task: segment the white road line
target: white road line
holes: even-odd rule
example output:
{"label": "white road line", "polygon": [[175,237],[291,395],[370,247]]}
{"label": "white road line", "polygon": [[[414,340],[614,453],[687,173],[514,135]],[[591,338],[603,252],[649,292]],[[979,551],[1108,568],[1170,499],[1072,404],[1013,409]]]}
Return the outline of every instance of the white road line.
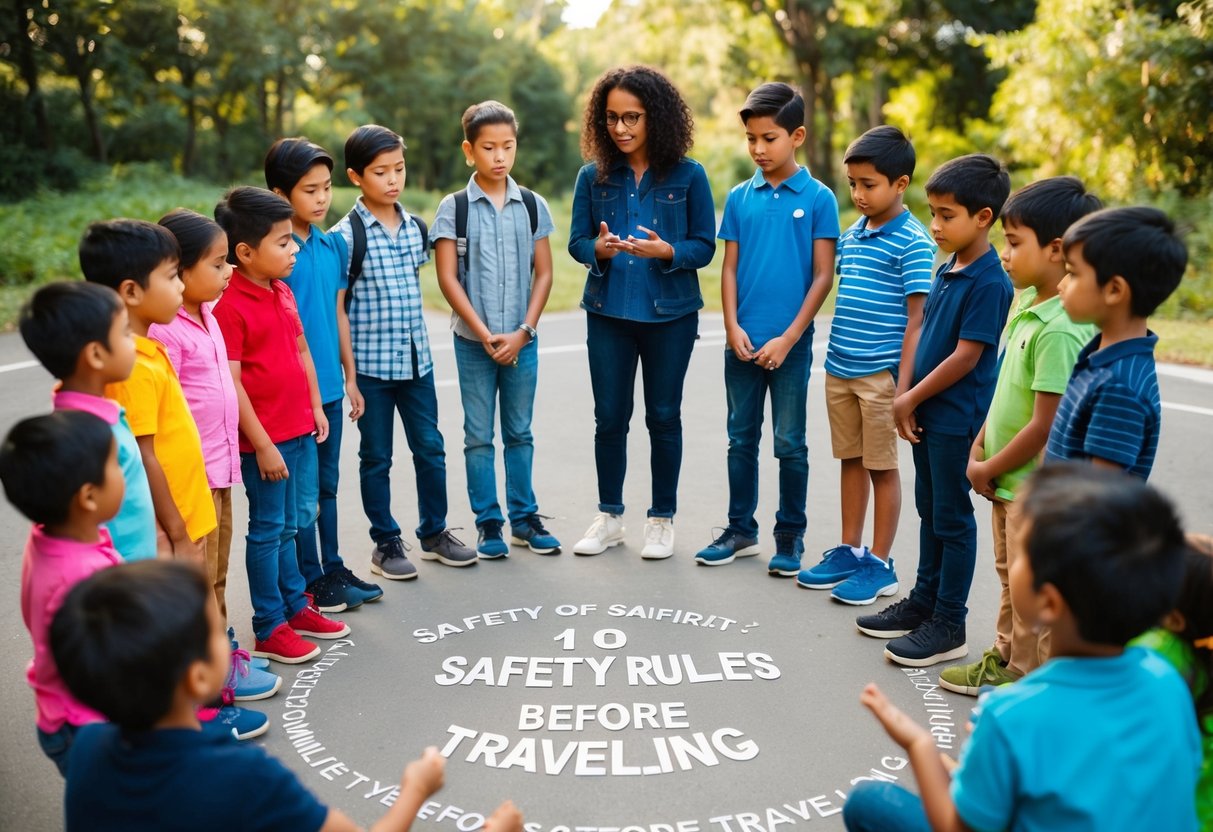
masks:
{"label": "white road line", "polygon": [[5,373],[39,366],[39,362],[35,360],[19,362],[5,365],[0,365],[0,373]]}
{"label": "white road line", "polygon": [[1168,409],[1176,410],[1184,412],[1207,416],[1213,416],[1213,409],[1183,404],[1167,402],[1163,401],[1162,407]]}

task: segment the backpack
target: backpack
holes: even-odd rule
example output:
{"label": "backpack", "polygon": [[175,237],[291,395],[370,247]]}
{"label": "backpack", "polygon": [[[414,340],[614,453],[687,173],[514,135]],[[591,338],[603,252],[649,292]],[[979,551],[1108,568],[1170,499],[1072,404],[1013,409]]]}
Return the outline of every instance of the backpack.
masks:
{"label": "backpack", "polygon": [[[454,193],[456,245],[458,260],[458,279],[461,286],[466,286],[466,276],[468,269],[468,222],[469,202],[467,188]],[[539,222],[537,201],[534,193],[526,188],[519,186],[521,197],[529,217],[532,236],[537,232]],[[531,251],[532,269],[533,267],[533,246]]]}
{"label": "backpack", "polygon": [[[353,244],[350,264],[348,274],[348,284],[344,301],[344,310],[348,313],[352,303],[354,286],[358,278],[361,274],[367,247],[366,229],[361,217],[356,210],[349,213]],[[422,239],[422,252],[426,251],[429,245],[427,224],[419,217],[413,214],[409,214],[410,219],[417,227]]]}

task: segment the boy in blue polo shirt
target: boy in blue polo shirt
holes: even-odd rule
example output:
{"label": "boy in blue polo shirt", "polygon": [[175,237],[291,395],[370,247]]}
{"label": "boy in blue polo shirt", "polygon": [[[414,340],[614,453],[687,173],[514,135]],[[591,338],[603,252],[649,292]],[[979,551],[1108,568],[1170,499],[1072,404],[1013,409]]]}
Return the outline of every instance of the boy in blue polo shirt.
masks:
{"label": "boy in blue polo shirt", "polygon": [[987,235],[1010,192],[1010,176],[996,158],[974,153],[944,163],[929,179],[925,187],[933,220],[929,229],[938,246],[953,255],[938,271],[927,300],[909,388],[894,400],[894,416],[899,435],[911,443],[915,468],[915,500],[921,522],[919,561],[915,585],[909,596],[876,614],[857,618],[859,631],[871,637],[893,639],[884,651],[887,658],[906,666],[921,667],[967,655],[965,632],[966,603],[976,560],[976,526],[966,473],[971,445],[986,416],[996,382],[997,348],[1014,290]]}
{"label": "boy in blue polo shirt", "polygon": [[1153,352],[1158,337],[1148,330],[1148,317],[1177,288],[1187,264],[1187,252],[1170,218],[1157,209],[1141,206],[1103,210],[1089,215],[1066,231],[1063,243],[1068,275],[1060,286],[1061,305],[1075,322],[1094,323],[1100,332],[1079,354],[1049,435],[1045,460],[1085,460],[1122,469],[1144,479],[1152,469],[1160,431],[1161,405]]}
{"label": "boy in blue polo shirt", "polygon": [[[821,563],[798,574],[798,585],[814,589],[831,589],[833,598],[854,605],[872,604],[877,597],[896,594],[898,583],[890,555],[901,506],[901,483],[898,468],[898,438],[892,414],[896,392],[908,389],[925,298],[930,289],[935,248],[925,228],[903,205],[903,196],[915,168],[916,157],[912,144],[898,128],[886,125],[871,129],[849,145],[844,158],[852,199],[862,215],[838,242],[839,289],[827,347],[825,388],[834,457],[841,461],[841,544],[825,552]],[[869,482],[874,498],[874,526],[871,550],[861,544],[869,494]]]}
{"label": "boy in blue polo shirt", "polygon": [[806,412],[814,317],[832,287],[835,249],[839,231],[837,202],[832,192],[795,161],[795,151],[805,139],[803,98],[788,84],[768,83],[753,90],[740,111],[750,154],[759,167],[751,179],[734,187],[728,196],[719,235],[726,243],[721,290],[728,348],[725,353],[725,379],[728,410],[728,470],[730,493],[727,525],[721,535],[694,557],[701,565],[722,565],[757,553],[758,452],[766,393],[770,393],[775,453],[780,463],[780,497],[774,532],[776,548],[767,570],[774,575],[797,576],[803,551],[808,470]]}

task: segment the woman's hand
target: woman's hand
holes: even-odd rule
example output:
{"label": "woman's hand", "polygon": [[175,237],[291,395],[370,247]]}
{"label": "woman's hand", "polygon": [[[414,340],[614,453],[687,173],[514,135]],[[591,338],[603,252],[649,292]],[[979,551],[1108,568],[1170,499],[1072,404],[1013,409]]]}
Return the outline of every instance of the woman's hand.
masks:
{"label": "woman's hand", "polygon": [[640,238],[631,235],[625,240],[621,242],[621,249],[635,256],[643,258],[651,258],[669,261],[674,258],[674,249],[672,245],[659,237],[656,232],[641,226],[637,226],[638,230],[647,236]]}

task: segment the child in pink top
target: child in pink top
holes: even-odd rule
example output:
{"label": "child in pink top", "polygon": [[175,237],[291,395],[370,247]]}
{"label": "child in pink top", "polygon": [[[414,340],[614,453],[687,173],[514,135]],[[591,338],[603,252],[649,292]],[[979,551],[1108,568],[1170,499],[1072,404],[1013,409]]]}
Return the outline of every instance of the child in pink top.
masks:
{"label": "child in pink top", "polygon": [[65,410],[23,420],[13,427],[0,448],[0,478],[9,501],[34,523],[25,549],[21,582],[22,617],[33,642],[34,654],[26,676],[35,693],[38,739],[43,750],[66,778],[71,744],[78,727],[104,718],[75,699],[60,677],[50,652],[49,635],[50,622],[70,589],[81,580],[102,569],[123,562],[102,524],[117,515],[126,487],[117,455],[117,444],[109,424],[97,416],[83,411]]}

